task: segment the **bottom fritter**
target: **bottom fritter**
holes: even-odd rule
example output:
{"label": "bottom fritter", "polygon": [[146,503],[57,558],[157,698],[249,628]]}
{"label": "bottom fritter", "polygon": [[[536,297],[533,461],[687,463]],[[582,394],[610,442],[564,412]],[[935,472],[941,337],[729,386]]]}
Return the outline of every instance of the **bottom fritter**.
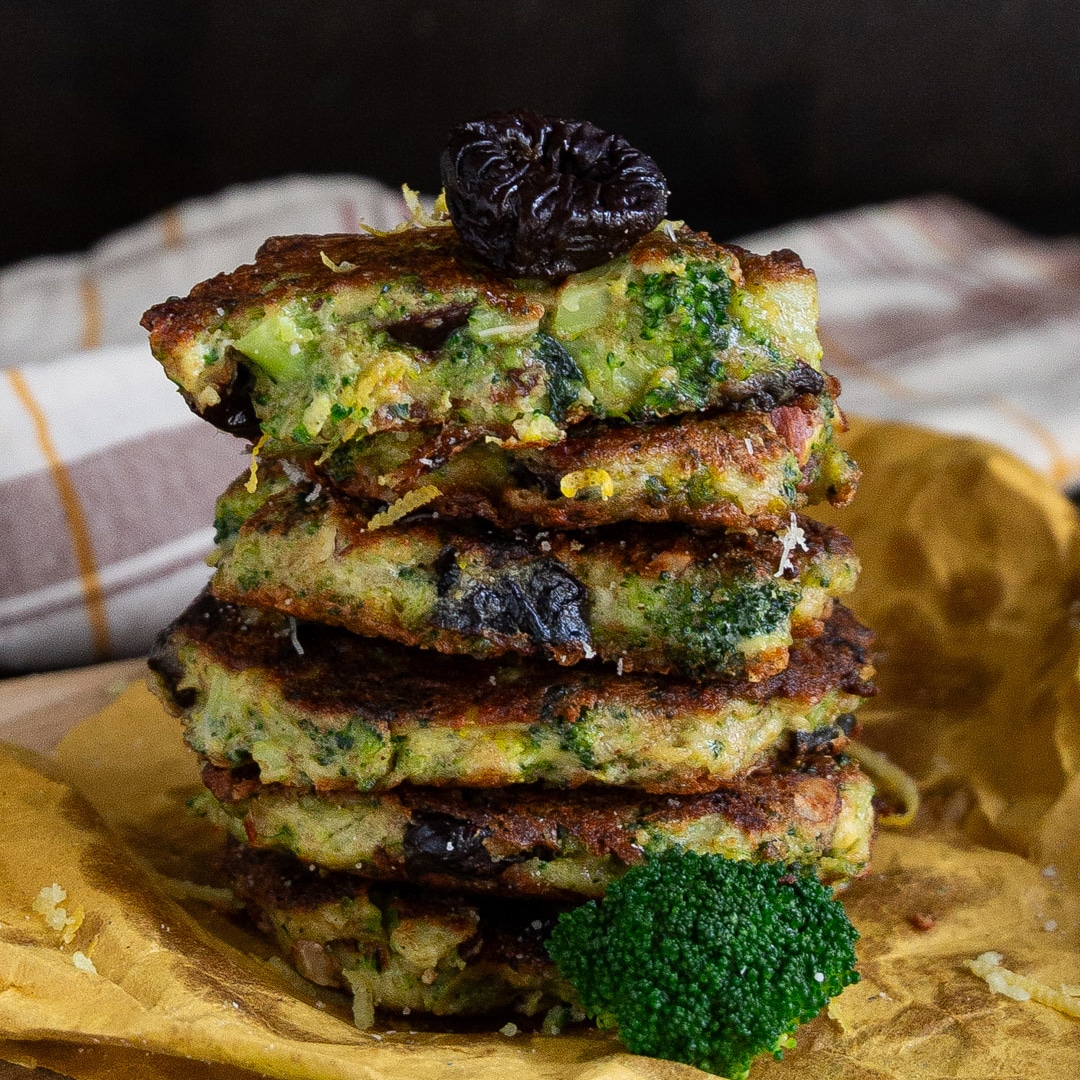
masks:
{"label": "bottom fritter", "polygon": [[542,901],[466,897],[422,891],[414,886],[371,883],[349,874],[322,871],[280,853],[256,850],[232,841],[223,859],[223,868],[237,894],[261,929],[275,938],[279,948],[301,974],[316,984],[345,989],[353,994],[355,1019],[361,1028],[372,1024],[375,1009],[449,1016],[474,1016],[511,1012],[532,1016],[554,1010],[553,1019],[575,1007],[575,993],[550,960],[543,946],[564,906]]}
{"label": "bottom fritter", "polygon": [[707,794],[664,796],[621,790],[578,790],[571,795],[526,788],[503,790],[451,790],[403,786],[387,793],[331,792],[320,794],[259,781],[256,767],[227,770],[207,765],[202,775],[209,790],[194,800],[194,808],[252,846],[283,850],[327,869],[351,871],[365,878],[415,882],[435,889],[571,900],[598,896],[629,867],[672,847],[729,857],[814,865],[823,880],[835,882],[859,876],[867,864],[873,826],[872,785],[856,766],[821,757],[794,769],[763,770],[727,783]]}

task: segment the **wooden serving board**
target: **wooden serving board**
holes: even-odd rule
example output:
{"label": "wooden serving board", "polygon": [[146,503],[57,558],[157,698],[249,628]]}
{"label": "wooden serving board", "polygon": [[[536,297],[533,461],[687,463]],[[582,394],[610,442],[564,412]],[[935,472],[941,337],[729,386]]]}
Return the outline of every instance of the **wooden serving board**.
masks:
{"label": "wooden serving board", "polygon": [[67,670],[36,674],[0,681],[0,740],[18,744],[43,753],[51,753],[65,733],[76,724],[104,707],[133,680],[141,679],[146,669],[144,659],[132,659]]}

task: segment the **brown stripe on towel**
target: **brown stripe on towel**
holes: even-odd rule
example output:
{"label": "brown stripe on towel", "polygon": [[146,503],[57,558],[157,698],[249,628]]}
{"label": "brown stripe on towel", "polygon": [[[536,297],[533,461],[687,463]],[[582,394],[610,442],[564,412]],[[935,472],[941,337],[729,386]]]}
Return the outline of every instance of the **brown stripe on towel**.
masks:
{"label": "brown stripe on towel", "polygon": [[[212,522],[216,497],[244,466],[245,453],[238,441],[197,423],[138,436],[67,465],[66,475],[84,510],[84,524],[99,566],[107,567],[150,551],[205,528]],[[21,508],[4,523],[4,545],[9,561],[0,580],[0,599],[12,598],[68,580],[79,573],[65,538],[65,524],[51,474],[37,473],[0,483],[1,504]]]}
{"label": "brown stripe on towel", "polygon": [[97,285],[91,276],[85,276],[80,283],[80,299],[82,315],[82,327],[80,339],[80,349],[94,349],[102,344],[102,310],[100,294]]}
{"label": "brown stripe on towel", "polygon": [[179,247],[183,239],[183,231],[181,214],[176,207],[170,207],[161,214],[162,242],[164,248],[169,249]]}
{"label": "brown stripe on towel", "polygon": [[338,205],[338,213],[341,231],[351,233],[358,232],[360,219],[356,206],[352,199],[342,198]]}
{"label": "brown stripe on towel", "polygon": [[26,410],[34,426],[40,448],[50,469],[50,475],[65,516],[82,587],[90,626],[94,659],[103,659],[109,656],[109,632],[106,609],[93,548],[85,514],[74,483],[54,444],[45,415],[33,395],[20,370],[11,368],[6,373],[17,398]]}

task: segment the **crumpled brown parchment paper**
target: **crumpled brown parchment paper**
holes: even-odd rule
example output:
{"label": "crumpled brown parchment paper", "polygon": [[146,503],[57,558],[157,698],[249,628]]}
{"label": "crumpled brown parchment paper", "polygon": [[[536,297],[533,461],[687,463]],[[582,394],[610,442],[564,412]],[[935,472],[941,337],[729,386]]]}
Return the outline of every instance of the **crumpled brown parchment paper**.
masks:
{"label": "crumpled brown parchment paper", "polygon": [[[870,874],[845,892],[845,905],[860,930],[860,981],[803,1030],[785,1060],[759,1059],[752,1078],[812,1080],[1057,1080],[1080,1072],[1080,1022],[1039,1004],[995,996],[962,962],[988,950],[1000,951],[1008,967],[1054,986],[1080,984],[1080,521],[1071,505],[1029,468],[988,445],[891,424],[853,423],[848,442],[866,475],[853,507],[827,515],[853,535],[865,569],[853,606],[879,632],[881,696],[864,707],[865,740],[917,777],[925,800],[915,825],[903,832],[880,831]],[[253,1076],[398,1080],[437,1077],[623,1080],[703,1075],[684,1066],[633,1057],[602,1035],[529,1036],[356,1031],[336,995],[304,992],[274,966],[267,947],[195,901],[182,908],[161,891],[162,876],[204,881],[215,837],[183,811],[183,798],[198,785],[194,759],[183,749],[176,725],[138,685],[66,737],[54,763],[11,750],[0,757],[0,1057],[77,1076],[230,1080]],[[40,889],[55,882],[66,890],[65,910],[84,914],[68,944],[30,907]],[[75,951],[89,958],[97,972],[76,968]]]}

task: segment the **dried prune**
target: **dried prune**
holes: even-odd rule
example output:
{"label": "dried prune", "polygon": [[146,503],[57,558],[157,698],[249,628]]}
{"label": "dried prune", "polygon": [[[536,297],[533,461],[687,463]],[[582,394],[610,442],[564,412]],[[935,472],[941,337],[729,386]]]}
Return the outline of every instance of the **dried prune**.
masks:
{"label": "dried prune", "polygon": [[404,833],[403,843],[406,871],[411,878],[431,873],[445,873],[484,878],[493,876],[503,870],[506,864],[489,854],[483,842],[491,835],[490,830],[448,815],[433,812],[413,814],[411,823]]}
{"label": "dried prune", "polygon": [[189,400],[189,407],[218,429],[230,434],[253,441],[257,440],[262,432],[251,395],[254,387],[254,376],[248,367],[237,363],[231,381],[219,390],[220,400],[216,405],[199,407]]}
{"label": "dried prune", "polygon": [[408,315],[397,321],[387,325],[386,330],[389,336],[400,343],[414,346],[423,351],[435,352],[442,347],[452,332],[466,324],[472,308],[471,304],[460,303],[449,305],[433,312]]}
{"label": "dried prune", "polygon": [[539,116],[525,109],[466,122],[452,129],[440,163],[449,214],[465,246],[486,263],[511,274],[551,279],[594,267],[629,249],[637,240],[660,222],[666,211],[667,183],[653,160],[618,136],[608,133],[588,122]]}
{"label": "dried prune", "polygon": [[523,563],[512,563],[482,580],[463,573],[459,568],[452,548],[446,548],[436,563],[439,599],[430,621],[437,626],[470,634],[516,637],[521,634],[542,650],[551,647],[558,651],[579,645],[586,654],[591,652],[591,637],[587,618],[588,589],[557,560],[549,558]]}

